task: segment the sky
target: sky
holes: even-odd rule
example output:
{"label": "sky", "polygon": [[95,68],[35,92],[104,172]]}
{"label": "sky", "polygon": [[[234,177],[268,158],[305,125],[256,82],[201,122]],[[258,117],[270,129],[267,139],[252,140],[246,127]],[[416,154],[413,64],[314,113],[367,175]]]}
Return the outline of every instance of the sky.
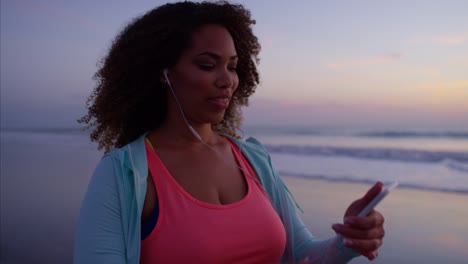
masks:
{"label": "sky", "polygon": [[[260,64],[261,83],[248,108],[244,110],[245,124],[285,126],[293,125],[310,126],[421,127],[450,128],[468,128],[468,14],[468,0],[426,1],[421,0],[405,1],[281,1],[251,0],[231,2],[242,4],[250,10],[255,21],[254,31],[261,43]],[[2,0],[0,4],[1,16],[0,71],[1,127],[77,127],[76,120],[85,113],[85,101],[95,86],[92,78],[98,63],[105,56],[114,37],[130,20],[165,2],[159,1],[80,1]]]}

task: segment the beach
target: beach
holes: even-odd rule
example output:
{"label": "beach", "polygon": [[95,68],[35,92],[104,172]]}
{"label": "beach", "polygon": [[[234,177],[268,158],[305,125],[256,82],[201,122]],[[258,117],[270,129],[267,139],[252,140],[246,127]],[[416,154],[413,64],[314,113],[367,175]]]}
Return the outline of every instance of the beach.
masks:
{"label": "beach", "polygon": [[[8,132],[1,135],[0,195],[0,263],[72,263],[73,245],[75,231],[80,205],[90,177],[102,154],[96,150],[96,145],[88,143],[88,137],[78,134]],[[379,256],[373,263],[393,264],[398,263],[465,263],[468,258],[468,195],[446,192],[399,188],[392,192],[377,208],[386,218],[386,235]],[[372,184],[361,182],[347,182],[305,178],[281,174],[293,194],[306,213],[301,216],[313,234],[320,238],[327,238],[335,234],[330,225],[342,221],[342,216],[349,203],[363,195]],[[360,257],[355,259],[350,263],[370,263],[367,259]]]}
{"label": "beach", "polygon": [[[386,220],[384,225],[386,233],[378,258],[372,262],[385,264],[422,263],[428,264],[445,263],[455,264],[467,263],[468,255],[468,195],[397,188],[378,205],[377,210],[383,214]],[[362,196],[371,185],[352,183],[330,182],[326,181],[305,179],[296,177],[284,176],[283,178],[297,201],[305,212],[302,216],[304,221],[314,235],[319,238],[327,238],[335,234],[330,225],[342,221],[342,216],[349,203]],[[350,263],[370,263],[365,257],[357,257]]]}

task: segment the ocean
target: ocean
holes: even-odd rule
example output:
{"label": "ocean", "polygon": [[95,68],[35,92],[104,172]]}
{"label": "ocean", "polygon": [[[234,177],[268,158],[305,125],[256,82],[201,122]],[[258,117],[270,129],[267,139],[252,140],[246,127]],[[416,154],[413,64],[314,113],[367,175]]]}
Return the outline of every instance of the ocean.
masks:
{"label": "ocean", "polygon": [[468,129],[450,130],[431,130],[413,129],[409,130],[395,129],[379,130],[375,129],[289,128],[247,128],[244,133],[248,136],[253,136],[265,144],[271,155],[274,164],[280,175],[287,175],[331,181],[372,183],[378,180],[385,183],[396,180],[400,182],[399,188],[407,188],[468,194]]}
{"label": "ocean", "polygon": [[[441,130],[405,129],[351,129],[290,127],[286,128],[264,127],[245,127],[243,131],[244,137],[252,136],[263,142],[271,154],[273,164],[282,176],[337,182],[348,182],[367,184],[379,181],[388,182],[394,180],[400,180],[400,188],[428,190],[432,192],[445,192],[459,194],[468,197],[468,129]],[[0,181],[0,263],[70,263],[73,250],[73,238],[80,205],[90,177],[103,152],[96,150],[97,145],[89,142],[88,134],[78,129],[7,129],[3,128],[1,132]]]}

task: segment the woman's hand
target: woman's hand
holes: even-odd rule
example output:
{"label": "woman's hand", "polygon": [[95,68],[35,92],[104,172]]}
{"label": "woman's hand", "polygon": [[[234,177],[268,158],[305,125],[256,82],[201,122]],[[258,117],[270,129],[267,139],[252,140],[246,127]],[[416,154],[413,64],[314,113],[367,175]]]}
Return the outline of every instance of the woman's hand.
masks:
{"label": "woman's hand", "polygon": [[344,224],[334,224],[332,227],[334,231],[340,234],[345,238],[343,242],[345,246],[353,249],[366,257],[370,260],[372,260],[376,258],[378,254],[378,248],[382,245],[382,241],[385,232],[383,227],[384,219],[383,215],[373,209],[366,217],[358,217],[359,212],[382,190],[383,186],[382,182],[377,182],[362,198],[355,201],[349,206],[344,216]]}

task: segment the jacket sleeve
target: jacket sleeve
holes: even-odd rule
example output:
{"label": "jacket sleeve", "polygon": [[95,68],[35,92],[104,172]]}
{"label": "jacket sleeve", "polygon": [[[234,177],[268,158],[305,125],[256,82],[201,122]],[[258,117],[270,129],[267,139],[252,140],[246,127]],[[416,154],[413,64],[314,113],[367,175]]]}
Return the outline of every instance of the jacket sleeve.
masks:
{"label": "jacket sleeve", "polygon": [[286,186],[279,176],[276,175],[283,186],[279,186],[280,192],[284,192],[284,195],[289,196],[287,209],[289,214],[290,225],[291,225],[290,229],[293,234],[293,240],[295,261],[300,262],[306,258],[310,259],[308,263],[321,263],[319,264],[331,263],[335,264],[342,263],[348,263],[353,258],[360,255],[360,254],[344,246],[341,238],[337,236],[324,240],[320,240],[313,236],[298,214],[295,203]]}
{"label": "jacket sleeve", "polygon": [[118,188],[117,184],[113,159],[105,155],[96,168],[87,189],[82,205],[78,222],[74,248],[74,264],[104,263],[110,263],[115,264],[126,263],[126,251],[124,234],[122,226],[121,213]]}

